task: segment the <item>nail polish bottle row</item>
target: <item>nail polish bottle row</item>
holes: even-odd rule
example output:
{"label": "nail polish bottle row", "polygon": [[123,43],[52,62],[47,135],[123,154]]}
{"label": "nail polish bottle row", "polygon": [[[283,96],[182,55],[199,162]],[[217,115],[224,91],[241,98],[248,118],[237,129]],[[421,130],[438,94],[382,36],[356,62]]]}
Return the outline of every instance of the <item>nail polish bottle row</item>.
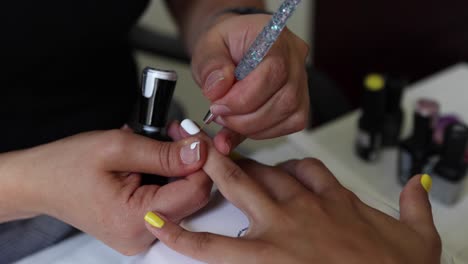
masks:
{"label": "nail polish bottle row", "polygon": [[433,188],[431,191],[431,196],[443,203],[450,205],[455,203],[459,198],[463,190],[463,184],[466,177],[467,165],[466,159],[468,136],[468,127],[460,121],[457,117],[452,115],[439,117],[439,104],[433,100],[425,99],[421,99],[417,101],[414,117],[414,127],[411,136],[400,143],[398,154],[398,178],[401,184],[406,184],[415,174],[425,173],[430,174],[433,179]]}

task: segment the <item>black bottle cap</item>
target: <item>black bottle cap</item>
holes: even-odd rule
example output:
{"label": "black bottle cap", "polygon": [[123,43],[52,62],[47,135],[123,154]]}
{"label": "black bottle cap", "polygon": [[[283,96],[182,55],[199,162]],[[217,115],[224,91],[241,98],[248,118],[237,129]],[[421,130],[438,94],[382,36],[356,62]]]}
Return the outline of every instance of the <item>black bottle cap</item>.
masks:
{"label": "black bottle cap", "polygon": [[139,121],[143,127],[158,130],[164,128],[166,125],[168,115],[177,79],[177,75],[175,71],[159,70],[148,67],[143,70],[141,85],[140,104]]}
{"label": "black bottle cap", "polygon": [[386,91],[387,95],[386,104],[386,109],[387,113],[396,113],[400,111],[401,111],[401,101],[403,93],[405,88],[408,84],[408,81],[405,79],[397,77],[387,77],[386,80]]}
{"label": "black bottle cap", "polygon": [[420,99],[417,103],[416,109],[414,115],[414,124],[413,133],[411,137],[412,142],[417,146],[423,148],[428,148],[432,145],[432,141],[433,127],[438,116],[439,111],[439,107],[438,103],[433,100],[427,99]]}

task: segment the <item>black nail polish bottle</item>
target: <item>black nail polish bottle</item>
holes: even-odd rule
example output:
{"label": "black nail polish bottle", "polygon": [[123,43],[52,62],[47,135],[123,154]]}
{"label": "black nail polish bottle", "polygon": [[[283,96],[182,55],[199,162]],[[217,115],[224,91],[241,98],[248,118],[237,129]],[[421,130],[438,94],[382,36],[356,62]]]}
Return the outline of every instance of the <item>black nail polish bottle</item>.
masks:
{"label": "black nail polish bottle", "polygon": [[[159,141],[171,141],[165,134],[165,130],[170,107],[177,80],[177,75],[175,71],[160,70],[147,67],[143,71],[141,83],[141,88],[139,100],[138,123],[137,121],[133,128],[136,133]],[[168,178],[162,176],[142,174],[142,185],[164,185],[168,183]]]}
{"label": "black nail polish bottle", "polygon": [[464,124],[456,123],[448,126],[445,131],[444,136],[444,141],[440,155],[440,159],[436,164],[431,175],[433,180],[433,187],[431,191],[432,196],[443,203],[450,205],[455,203],[458,199],[463,189],[463,181],[466,177],[467,165],[465,162],[465,152],[468,140],[468,129]]}
{"label": "black nail polish bottle", "polygon": [[433,153],[434,148],[432,143],[433,125],[438,115],[439,109],[438,103],[432,100],[422,99],[417,102],[417,106],[414,115],[414,126],[412,134],[409,138],[400,143],[398,155],[398,176],[399,180],[402,184],[406,184],[410,178],[417,174],[422,173],[430,157]]}
{"label": "black nail polish bottle", "polygon": [[362,112],[358,122],[358,133],[355,145],[355,149],[358,156],[365,161],[373,162],[378,158],[381,149],[383,124],[385,112],[385,93],[384,89],[385,83],[385,79],[382,75],[376,74],[369,74],[364,81],[364,91],[362,99]]}
{"label": "black nail polish bottle", "polygon": [[401,101],[404,90],[407,84],[407,81],[401,78],[397,78],[387,77],[385,90],[386,94],[385,111],[385,115],[383,125],[382,144],[384,147],[388,147],[397,146],[400,141],[401,130],[403,121],[403,112],[401,106]]}

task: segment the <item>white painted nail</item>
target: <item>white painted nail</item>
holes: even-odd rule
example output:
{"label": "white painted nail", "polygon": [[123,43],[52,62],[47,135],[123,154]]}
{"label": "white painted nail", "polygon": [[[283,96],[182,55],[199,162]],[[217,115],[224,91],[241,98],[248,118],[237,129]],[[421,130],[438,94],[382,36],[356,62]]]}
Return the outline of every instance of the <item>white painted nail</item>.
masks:
{"label": "white painted nail", "polygon": [[200,131],[200,130],[197,124],[191,120],[190,119],[186,119],[181,122],[181,126],[185,131],[191,135],[195,135],[199,133]]}

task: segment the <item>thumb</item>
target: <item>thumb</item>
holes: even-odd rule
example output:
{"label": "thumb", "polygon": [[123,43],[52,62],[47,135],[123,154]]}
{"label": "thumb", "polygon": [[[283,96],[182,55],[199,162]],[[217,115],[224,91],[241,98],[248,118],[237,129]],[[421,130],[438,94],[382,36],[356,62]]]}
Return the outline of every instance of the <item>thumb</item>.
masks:
{"label": "thumb", "polygon": [[230,51],[226,45],[222,35],[217,31],[211,31],[202,38],[197,45],[193,54],[192,61],[192,73],[196,82],[202,89],[203,94],[212,102],[222,98],[230,89],[235,81],[234,72],[235,66]]}
{"label": "thumb", "polygon": [[147,173],[165,176],[184,176],[199,170],[203,165],[206,159],[206,142],[197,138],[188,138],[175,142],[162,142],[131,133],[118,131],[118,136],[114,137],[110,136],[108,146],[104,147],[103,154],[107,167],[114,171]]}
{"label": "thumb", "polygon": [[241,240],[205,232],[190,232],[153,212],[148,212],[144,217],[147,229],[168,247],[182,254],[207,263],[246,263],[247,259],[244,259],[248,253],[253,253],[250,246]]}
{"label": "thumb", "polygon": [[405,187],[400,196],[400,220],[421,235],[427,238],[431,238],[438,237],[437,231],[434,224],[432,213],[431,205],[428,197],[428,193],[432,186],[432,180],[430,176],[426,174],[422,175],[417,175],[410,180]]}

